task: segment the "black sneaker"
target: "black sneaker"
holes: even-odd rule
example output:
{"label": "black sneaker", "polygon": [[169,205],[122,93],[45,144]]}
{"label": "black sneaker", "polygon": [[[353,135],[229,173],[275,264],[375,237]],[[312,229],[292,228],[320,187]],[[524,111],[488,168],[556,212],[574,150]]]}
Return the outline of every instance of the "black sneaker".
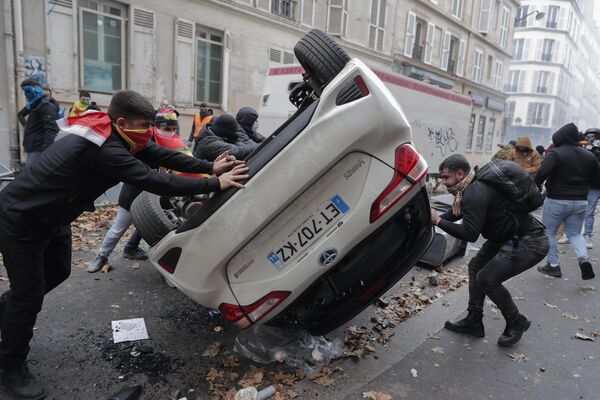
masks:
{"label": "black sneaker", "polygon": [[508,321],[505,329],[503,333],[499,338],[497,342],[499,346],[504,347],[508,347],[513,345],[519,342],[524,332],[528,330],[531,324],[531,323],[523,314],[518,314],[518,316],[510,321]]}
{"label": "black sneaker", "polygon": [[561,266],[553,267],[549,265],[551,264],[547,264],[539,267],[536,269],[540,272],[553,277],[560,278],[562,277],[562,273],[560,267]]}
{"label": "black sneaker", "polygon": [[46,395],[45,390],[41,384],[32,376],[26,364],[25,364],[13,369],[5,369],[2,375],[2,386],[10,393],[18,399],[34,399],[32,400],[44,399]]}
{"label": "black sneaker", "polygon": [[581,276],[583,280],[589,280],[594,278],[595,276],[591,263],[590,263],[588,258],[582,257],[579,261],[579,266],[581,270]]}
{"label": "black sneaker", "polygon": [[106,265],[108,261],[107,257],[102,256],[98,255],[92,262],[88,264],[86,271],[90,273],[94,273],[100,271],[104,265]]}
{"label": "black sneaker", "polygon": [[465,318],[459,320],[453,321],[446,321],[445,328],[454,332],[467,334],[476,337],[481,338],[485,337],[484,326],[482,322],[483,314],[474,312],[469,312]]}
{"label": "black sneaker", "polygon": [[125,247],[123,253],[124,257],[128,259],[135,260],[147,260],[148,258],[147,253],[143,250],[138,247],[134,248],[129,248]]}

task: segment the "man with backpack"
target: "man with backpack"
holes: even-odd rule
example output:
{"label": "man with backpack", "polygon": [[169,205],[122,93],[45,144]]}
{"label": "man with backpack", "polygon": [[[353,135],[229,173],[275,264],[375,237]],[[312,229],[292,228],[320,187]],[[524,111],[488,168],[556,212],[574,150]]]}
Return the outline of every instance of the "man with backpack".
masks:
{"label": "man with backpack", "polygon": [[[469,291],[468,314],[465,318],[455,321],[446,321],[445,328],[455,332],[468,334],[477,337],[484,337],[483,310],[485,296],[489,297],[499,308],[506,321],[506,327],[497,344],[504,347],[515,345],[532,323],[518,309],[507,289],[501,283],[529,269],[543,259],[548,250],[548,242],[543,225],[528,213],[541,205],[542,198],[529,175],[514,162],[503,160],[492,161],[480,169],[472,169],[464,156],[456,154],[445,159],[439,167],[443,182],[454,197],[452,210],[440,216],[432,209],[432,223],[454,237],[474,243],[480,234],[487,240],[469,263]],[[454,223],[461,219],[463,223]]]}
{"label": "man with backpack", "polygon": [[575,252],[581,272],[582,279],[592,279],[595,275],[587,253],[586,243],[581,233],[588,205],[588,193],[591,187],[600,187],[600,165],[593,153],[579,146],[580,136],[579,131],[576,125],[569,123],[553,134],[552,138],[555,149],[551,152],[547,152],[541,167],[535,178],[535,182],[539,187],[546,181],[547,197],[544,203],[543,214],[543,220],[549,240],[550,248],[546,265],[537,269],[541,272],[554,277],[561,277],[560,260],[557,245],[556,234],[560,224],[564,223],[567,237]]}

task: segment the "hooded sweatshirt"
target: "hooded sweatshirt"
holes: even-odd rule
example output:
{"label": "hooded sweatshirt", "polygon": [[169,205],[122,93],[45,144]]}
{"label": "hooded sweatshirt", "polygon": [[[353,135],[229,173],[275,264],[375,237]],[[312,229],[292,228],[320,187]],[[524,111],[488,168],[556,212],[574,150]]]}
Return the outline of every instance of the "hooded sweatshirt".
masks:
{"label": "hooded sweatshirt", "polygon": [[[515,148],[512,149],[507,158],[509,160],[514,161],[519,164],[522,168],[532,176],[536,174],[540,167],[542,162],[542,157],[533,147],[529,137],[519,137],[516,144]],[[528,153],[523,153],[515,150],[520,147],[528,148],[531,151]]]}
{"label": "hooded sweatshirt", "polygon": [[555,148],[552,152],[547,152],[541,167],[534,180],[538,186],[545,182],[548,198],[559,200],[586,200],[591,184],[595,186],[600,185],[600,164],[592,153],[577,145],[579,138],[579,129],[571,123],[564,126],[554,133],[552,138]]}
{"label": "hooded sweatshirt", "polygon": [[237,123],[234,117],[227,114],[223,114],[204,127],[200,135],[201,139],[196,142],[193,153],[195,157],[210,161],[214,161],[216,157],[226,151],[238,159],[243,159],[253,151],[257,147],[257,143],[249,144],[241,144],[238,142]]}
{"label": "hooded sweatshirt", "polygon": [[253,127],[258,118],[258,113],[254,108],[250,107],[243,107],[237,112],[236,119],[239,126],[238,134],[242,143],[247,140],[251,140],[257,143],[260,143],[265,140],[265,137],[256,131]]}

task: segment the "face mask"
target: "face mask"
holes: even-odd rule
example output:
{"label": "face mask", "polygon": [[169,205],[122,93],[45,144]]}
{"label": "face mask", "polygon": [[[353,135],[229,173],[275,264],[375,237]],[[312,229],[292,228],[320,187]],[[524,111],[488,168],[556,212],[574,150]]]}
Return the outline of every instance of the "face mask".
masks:
{"label": "face mask", "polygon": [[80,100],[80,103],[83,105],[88,106],[90,103],[90,101],[88,100]]}
{"label": "face mask", "polygon": [[164,129],[157,128],[157,132],[160,136],[168,138],[170,138],[174,137],[175,132],[167,130],[162,130]]}
{"label": "face mask", "polygon": [[255,133],[256,133],[259,125],[257,121],[255,121],[252,125],[251,130]]}
{"label": "face mask", "polygon": [[26,86],[22,88],[24,92],[24,94],[28,102],[31,102],[44,96],[44,92],[42,88],[30,86]]}
{"label": "face mask", "polygon": [[133,155],[142,149],[142,148],[146,146],[151,139],[154,133],[155,129],[154,127],[150,127],[146,129],[123,129],[119,128],[116,124],[113,124],[118,133],[121,135],[130,147],[130,151]]}

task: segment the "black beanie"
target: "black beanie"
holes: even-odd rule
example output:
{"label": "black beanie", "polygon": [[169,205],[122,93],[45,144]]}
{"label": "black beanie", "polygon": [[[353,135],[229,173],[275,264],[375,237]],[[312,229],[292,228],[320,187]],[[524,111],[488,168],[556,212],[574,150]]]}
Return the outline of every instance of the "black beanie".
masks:
{"label": "black beanie", "polygon": [[234,143],[238,138],[236,130],[237,130],[237,123],[235,118],[231,115],[227,114],[222,115],[213,119],[211,128],[214,134],[218,136],[231,143]]}

